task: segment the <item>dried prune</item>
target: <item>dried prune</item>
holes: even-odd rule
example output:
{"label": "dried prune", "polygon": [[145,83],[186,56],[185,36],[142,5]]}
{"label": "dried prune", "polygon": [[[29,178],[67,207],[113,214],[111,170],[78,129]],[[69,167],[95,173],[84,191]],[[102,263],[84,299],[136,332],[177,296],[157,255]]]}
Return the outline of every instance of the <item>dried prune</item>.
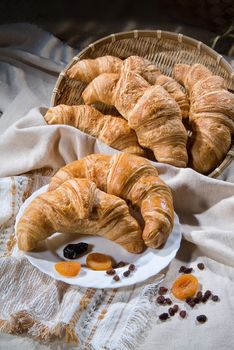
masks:
{"label": "dried prune", "polygon": [[187,314],[185,310],[181,310],[179,314],[181,318],[185,318]]}
{"label": "dried prune", "polygon": [[73,244],[68,244],[63,250],[64,257],[68,259],[75,259],[80,255],[84,253],[88,250],[88,244],[83,242],[79,242],[81,243]]}
{"label": "dried prune", "polygon": [[164,321],[168,319],[169,317],[168,313],[163,313],[159,315],[159,319],[162,321]]}
{"label": "dried prune", "polygon": [[173,309],[175,313],[178,312],[179,308],[179,307],[176,303],[173,307]]}
{"label": "dried prune", "polygon": [[128,277],[129,276],[131,271],[129,270],[128,270],[124,272],[123,275],[124,277]]}
{"label": "dried prune", "polygon": [[161,288],[160,286],[158,293],[159,295],[163,295],[167,293],[168,292],[168,288],[162,286]]}
{"label": "dried prune", "polygon": [[200,316],[196,316],[198,317],[196,318],[199,323],[205,323],[207,321],[207,317],[204,315],[198,315]]}
{"label": "dried prune", "polygon": [[168,312],[170,316],[174,316],[175,314],[175,312],[173,308],[169,308],[168,311]]}
{"label": "dried prune", "polygon": [[115,282],[120,281],[120,277],[117,275],[116,274],[113,278],[113,280],[117,281]]}
{"label": "dried prune", "polygon": [[162,296],[157,297],[156,302],[157,300],[157,303],[162,305],[163,303],[164,305],[165,297],[161,295]]}
{"label": "dried prune", "polygon": [[204,270],[205,266],[203,263],[198,263],[197,266],[200,270]]}
{"label": "dried prune", "polygon": [[217,295],[213,295],[211,299],[213,299],[211,300],[215,302],[219,301],[219,297]]}
{"label": "dried prune", "polygon": [[130,264],[129,269],[128,267],[129,271],[134,271],[135,269],[135,265],[134,264]]}
{"label": "dried prune", "polygon": [[172,303],[171,299],[170,298],[166,298],[165,300],[166,304],[171,305]]}
{"label": "dried prune", "polygon": [[186,267],[185,266],[181,266],[179,270],[179,273],[183,273],[186,269]]}
{"label": "dried prune", "polygon": [[209,299],[210,298],[212,294],[210,290],[207,290],[204,294],[205,298]]}

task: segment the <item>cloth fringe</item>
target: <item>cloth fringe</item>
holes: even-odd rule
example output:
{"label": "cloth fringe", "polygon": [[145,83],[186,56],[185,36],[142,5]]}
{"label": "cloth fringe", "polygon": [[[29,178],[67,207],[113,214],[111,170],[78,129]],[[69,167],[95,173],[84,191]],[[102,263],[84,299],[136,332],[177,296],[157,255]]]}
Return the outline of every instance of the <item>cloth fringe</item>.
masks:
{"label": "cloth fringe", "polygon": [[161,280],[157,281],[157,285],[153,284],[149,285],[143,289],[142,294],[137,298],[137,302],[129,318],[126,323],[125,330],[120,338],[114,348],[116,350],[134,350],[145,340],[149,330],[150,330],[152,323],[152,319],[155,318],[156,311],[156,307],[151,301],[157,290],[160,282],[164,279],[164,275],[162,275]]}
{"label": "cloth fringe", "polygon": [[34,339],[43,343],[51,342],[57,338],[59,339],[64,338],[67,343],[73,343],[78,344],[78,338],[75,334],[75,330],[67,327],[67,326],[59,322],[55,327],[51,328],[38,321],[34,319],[32,315],[25,311],[20,311],[11,316],[9,320],[0,320],[0,333],[7,333],[11,334],[18,335],[25,333],[29,335]]}

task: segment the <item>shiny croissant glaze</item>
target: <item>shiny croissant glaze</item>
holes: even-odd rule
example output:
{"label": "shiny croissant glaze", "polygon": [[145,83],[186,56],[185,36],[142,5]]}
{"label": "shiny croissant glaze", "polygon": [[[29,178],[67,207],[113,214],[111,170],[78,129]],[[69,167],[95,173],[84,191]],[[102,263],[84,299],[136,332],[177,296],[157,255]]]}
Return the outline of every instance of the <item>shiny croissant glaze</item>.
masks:
{"label": "shiny croissant glaze", "polygon": [[86,178],[96,183],[97,187],[101,190],[124,199],[140,209],[145,225],[143,232],[143,240],[147,246],[155,248],[160,247],[167,239],[173,227],[174,213],[172,196],[170,188],[159,178],[156,168],[146,159],[125,153],[112,156],[97,154],[91,155],[71,163],[60,169],[52,178],[49,186],[49,190],[53,190],[60,186],[63,182],[73,178]]}

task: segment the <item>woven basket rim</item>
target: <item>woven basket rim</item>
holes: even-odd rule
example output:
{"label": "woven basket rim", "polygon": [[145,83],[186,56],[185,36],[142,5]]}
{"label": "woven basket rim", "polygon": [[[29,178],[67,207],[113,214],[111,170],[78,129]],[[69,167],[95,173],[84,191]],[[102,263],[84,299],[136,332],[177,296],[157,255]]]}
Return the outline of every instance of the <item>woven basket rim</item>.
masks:
{"label": "woven basket rim", "polygon": [[[55,106],[56,97],[59,91],[59,87],[66,74],[67,70],[86,54],[90,51],[91,52],[95,51],[95,49],[101,46],[110,42],[114,42],[118,40],[134,38],[136,39],[142,37],[154,37],[158,39],[168,39],[176,41],[180,43],[187,44],[191,46],[194,46],[197,50],[205,52],[210,56],[216,60],[218,65],[220,65],[225,71],[229,73],[229,79],[234,80],[234,70],[231,66],[221,54],[219,54],[214,50],[202,42],[197,40],[193,38],[180,33],[173,32],[161,30],[139,30],[135,29],[137,30],[119,32],[111,34],[107,36],[101,38],[91,43],[83,49],[69,62],[61,73],[60,73],[53,90],[50,102],[50,106]],[[222,163],[214,170],[209,174],[207,176],[215,178],[222,174],[223,170],[231,163],[234,158],[234,144],[233,144]]]}

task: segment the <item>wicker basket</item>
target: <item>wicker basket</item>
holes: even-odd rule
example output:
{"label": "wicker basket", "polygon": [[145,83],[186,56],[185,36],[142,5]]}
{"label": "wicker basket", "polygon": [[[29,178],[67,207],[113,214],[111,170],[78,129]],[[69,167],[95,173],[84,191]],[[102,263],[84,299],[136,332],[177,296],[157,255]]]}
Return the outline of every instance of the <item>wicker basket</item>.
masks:
{"label": "wicker basket", "polygon": [[[148,59],[155,63],[164,74],[171,76],[172,70],[175,63],[185,63],[190,64],[197,63],[201,63],[208,67],[212,72],[223,77],[226,80],[228,88],[233,91],[234,89],[234,72],[231,67],[223,57],[201,42],[186,36],[180,34],[158,30],[156,31],[135,30],[130,32],[124,32],[110,35],[91,44],[77,55],[60,74],[52,94],[51,105],[54,106],[62,103],[69,105],[82,104],[81,93],[87,84],[69,79],[65,72],[80,59],[89,58],[94,58],[109,54],[123,59],[131,55],[138,55]],[[234,144],[232,141],[232,146],[221,164],[207,176],[214,177],[218,177],[232,161],[234,157]]]}

